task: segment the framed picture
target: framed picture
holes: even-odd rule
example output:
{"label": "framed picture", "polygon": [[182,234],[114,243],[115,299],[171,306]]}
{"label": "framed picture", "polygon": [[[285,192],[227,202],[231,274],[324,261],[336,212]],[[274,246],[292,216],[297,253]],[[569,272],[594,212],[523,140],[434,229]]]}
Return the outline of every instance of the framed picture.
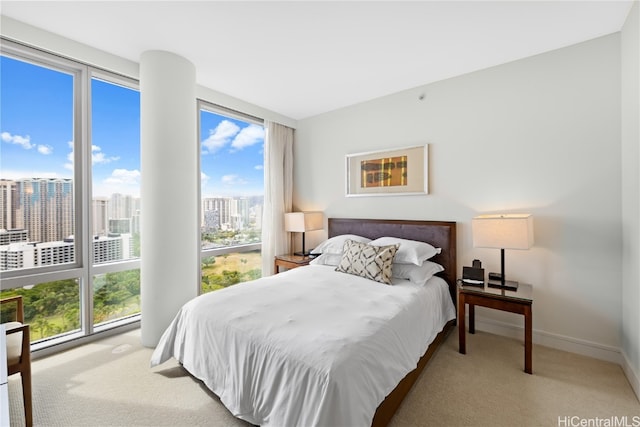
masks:
{"label": "framed picture", "polygon": [[361,196],[417,195],[428,194],[428,144],[424,145],[388,150],[350,154],[346,155],[346,197]]}

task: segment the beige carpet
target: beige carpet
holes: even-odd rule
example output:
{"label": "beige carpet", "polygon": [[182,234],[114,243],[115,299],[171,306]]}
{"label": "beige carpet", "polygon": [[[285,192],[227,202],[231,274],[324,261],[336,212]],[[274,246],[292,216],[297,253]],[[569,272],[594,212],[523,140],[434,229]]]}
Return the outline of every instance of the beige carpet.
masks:
{"label": "beige carpet", "polygon": [[[636,420],[640,423],[640,406],[620,367],[614,364],[539,346],[533,346],[533,376],[523,373],[523,345],[519,341],[480,332],[467,338],[468,355],[460,355],[457,351],[457,333],[452,333],[430,363],[392,421],[391,426],[570,426],[587,419],[605,419],[625,420],[629,426]],[[134,330],[33,362],[34,424],[43,426],[248,426],[232,417],[215,396],[174,362],[152,369],[148,366],[152,350],[140,346],[139,330]],[[21,389],[19,376],[12,376],[9,381],[11,426],[23,425]]]}

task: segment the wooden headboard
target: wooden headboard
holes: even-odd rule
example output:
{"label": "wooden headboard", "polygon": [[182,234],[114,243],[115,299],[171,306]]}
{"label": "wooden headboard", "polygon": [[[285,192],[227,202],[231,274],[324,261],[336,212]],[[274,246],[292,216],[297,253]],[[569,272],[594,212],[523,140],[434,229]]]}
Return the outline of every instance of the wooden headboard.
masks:
{"label": "wooden headboard", "polygon": [[456,222],[448,221],[391,220],[371,219],[328,218],[328,238],[344,234],[354,234],[372,239],[387,236],[426,242],[437,248],[442,248],[441,253],[435,256],[432,261],[440,264],[444,267],[444,271],[438,274],[447,281],[454,305],[456,305],[457,258],[456,253]]}

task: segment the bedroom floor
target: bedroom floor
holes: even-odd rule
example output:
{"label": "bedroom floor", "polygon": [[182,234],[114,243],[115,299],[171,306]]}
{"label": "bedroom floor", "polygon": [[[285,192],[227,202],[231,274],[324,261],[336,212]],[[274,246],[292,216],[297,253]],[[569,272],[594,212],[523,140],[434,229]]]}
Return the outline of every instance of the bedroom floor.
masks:
{"label": "bedroom floor", "polygon": [[[478,331],[476,335],[468,335],[468,355],[460,355],[457,350],[457,333],[451,333],[421,376],[392,421],[390,426],[546,426],[573,425],[581,419],[627,417],[626,423],[634,426],[634,415],[640,423],[640,406],[619,365],[540,346],[534,345],[533,358],[534,376],[522,372],[523,353],[522,342]],[[228,413],[215,396],[174,362],[149,370],[149,360],[153,350],[140,346],[139,329],[111,337],[33,362],[34,426],[128,426],[137,425],[170,426],[249,426]],[[17,375],[9,378],[11,425],[23,425],[22,401],[20,381]]]}
{"label": "bedroom floor", "polygon": [[616,364],[533,344],[533,376],[523,372],[524,344],[520,341],[480,331],[473,335],[467,333],[467,355],[458,354],[458,334],[455,328],[421,376],[392,421],[392,427],[425,425],[442,426],[558,426],[582,425],[583,420],[597,418],[627,417],[626,422],[618,425],[634,425],[640,423],[640,405],[620,366]]}

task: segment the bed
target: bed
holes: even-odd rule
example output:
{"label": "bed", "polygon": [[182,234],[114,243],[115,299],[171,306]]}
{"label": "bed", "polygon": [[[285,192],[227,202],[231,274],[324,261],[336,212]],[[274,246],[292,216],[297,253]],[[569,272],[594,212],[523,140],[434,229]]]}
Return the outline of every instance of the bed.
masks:
{"label": "bed", "polygon": [[429,359],[455,322],[456,222],[376,220],[329,218],[329,238],[350,234],[372,239],[388,236],[429,243],[440,250],[431,260],[445,268],[421,287],[408,280],[394,278],[392,287],[365,278],[335,271],[335,266],[310,265],[200,296],[184,305],[162,337],[151,358],[151,365],[156,366],[174,357],[192,375],[200,380],[217,395],[234,416],[254,424],[283,426],[296,425],[384,425],[388,423]]}

